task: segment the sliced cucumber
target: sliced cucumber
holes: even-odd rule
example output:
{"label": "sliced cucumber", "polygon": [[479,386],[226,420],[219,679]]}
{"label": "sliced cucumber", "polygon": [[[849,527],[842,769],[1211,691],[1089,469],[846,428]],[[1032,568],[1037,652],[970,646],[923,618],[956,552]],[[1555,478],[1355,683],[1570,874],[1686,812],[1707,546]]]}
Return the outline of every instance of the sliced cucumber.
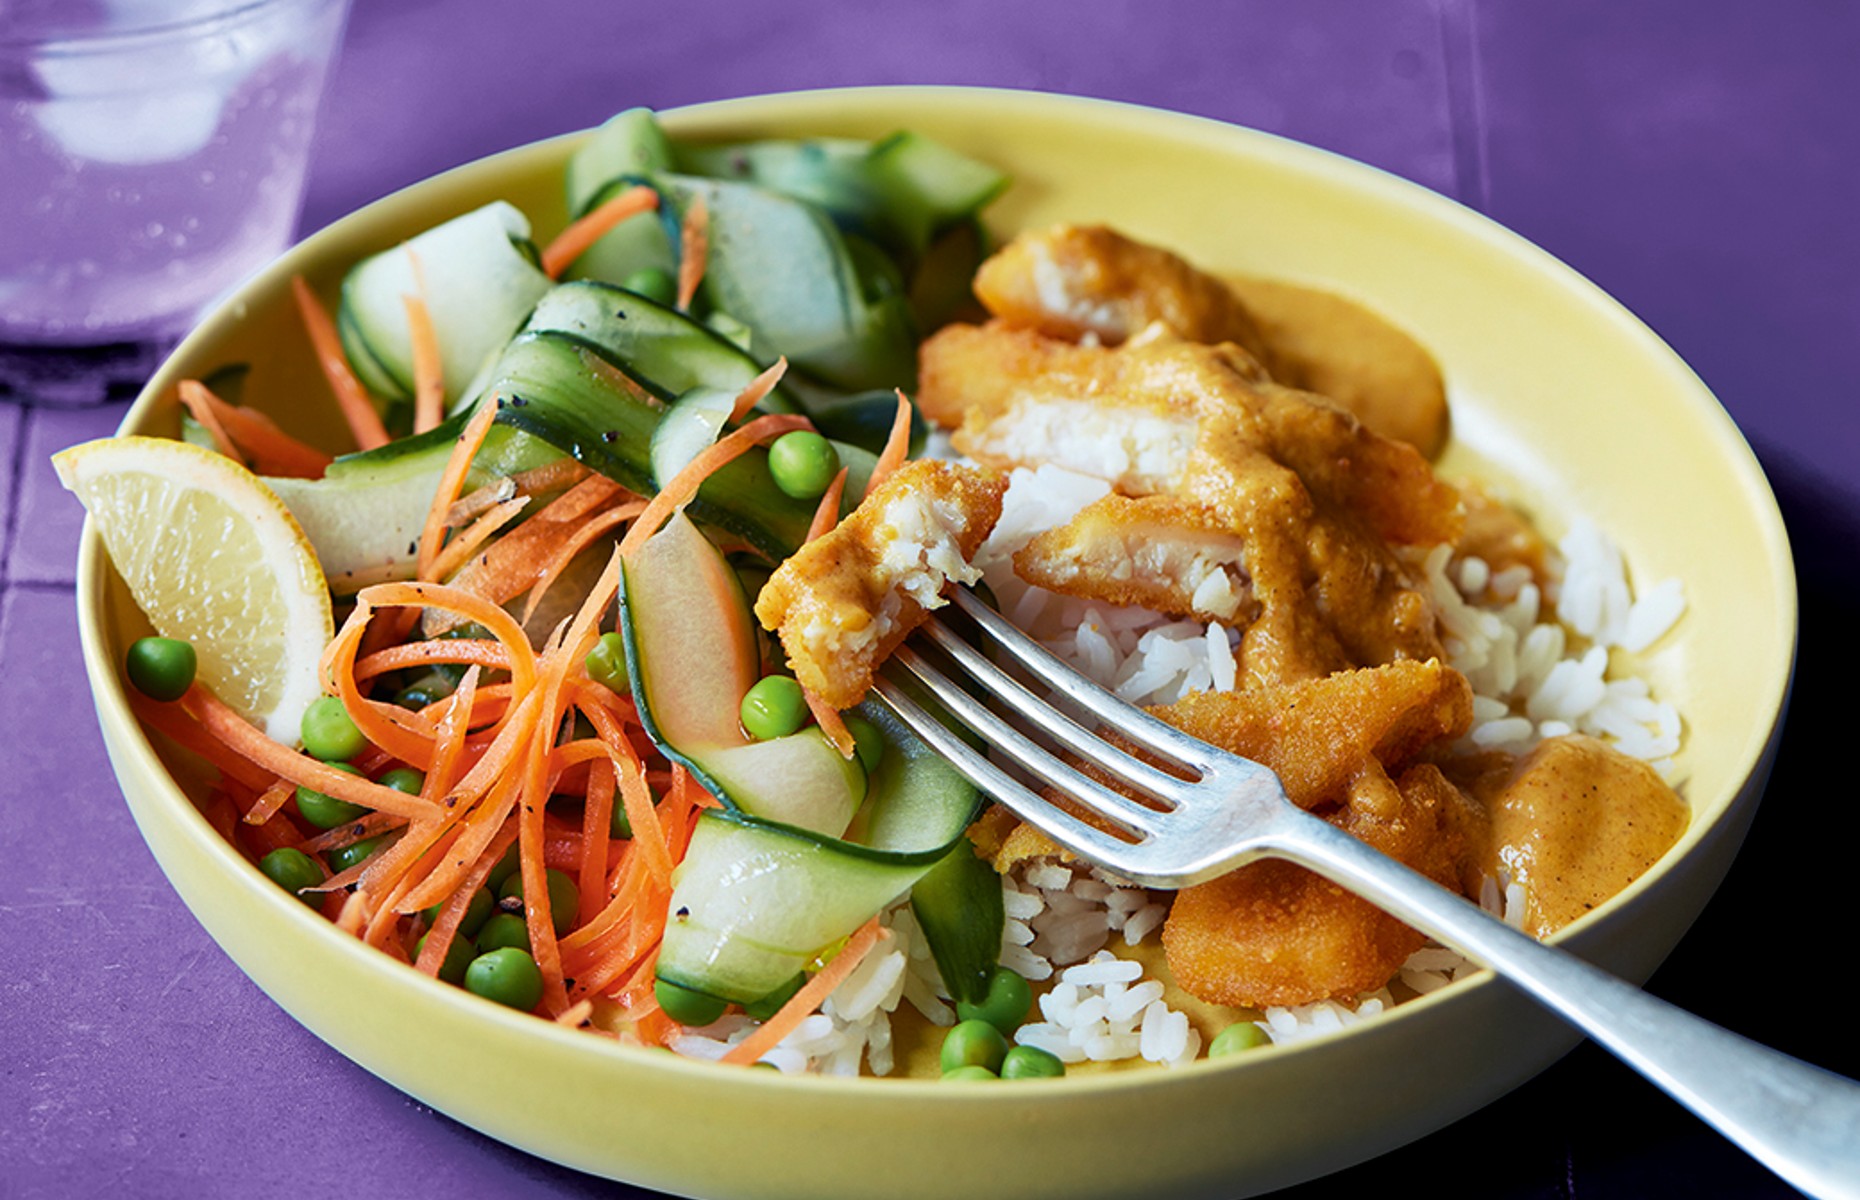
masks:
{"label": "sliced cucumber", "polygon": [[910,195],[925,207],[932,227],[937,229],[978,212],[1005,190],[1010,178],[1003,172],[915,132],[900,131],[873,146],[867,165],[881,188],[896,196]]}
{"label": "sliced cucumber", "polygon": [[[536,436],[637,493],[654,493],[648,447],[664,408],[656,401],[639,397],[636,383],[588,344],[554,333],[529,331],[514,339],[499,360],[488,389],[506,402],[499,412],[499,423]],[[688,507],[693,519],[729,531],[772,561],[786,557],[805,540],[815,506],[782,494],[768,471],[766,450],[757,447],[723,467],[706,481]]]}
{"label": "sliced cucumber", "polygon": [[737,394],[721,387],[699,386],[685,393],[666,410],[654,432],[650,444],[650,463],[655,485],[662,488],[681,470],[706,449],[714,444],[730,417]]}
{"label": "sliced cucumber", "polygon": [[625,565],[621,620],[633,690],[649,734],[668,756],[687,765],[711,792],[729,797],[738,808],[763,818],[836,836],[845,829],[866,790],[865,773],[856,760],[843,759],[816,727],[764,742],[751,741],[741,730],[736,713],[743,696],[760,676],[754,622],[734,569],[689,519],[677,514]]}
{"label": "sliced cucumber", "polygon": [[619,179],[670,169],[674,152],[651,109],[635,108],[620,112],[590,134],[569,160],[565,178],[569,211],[578,218],[607,198],[603,194]]}
{"label": "sliced cucumber", "polygon": [[912,908],[951,996],[958,1001],[978,1002],[986,995],[990,975],[999,962],[1005,916],[1000,876],[989,863],[979,857],[965,836],[912,889]]}
{"label": "sliced cucumber", "polygon": [[[394,441],[375,450],[337,458],[319,480],[272,478],[266,480],[303,528],[334,586],[340,588],[414,577],[419,539],[439,482],[469,414],[461,413],[425,434]],[[557,448],[512,429],[494,425],[474,459],[465,484],[467,489],[563,457]]]}
{"label": "sliced cucumber", "polygon": [[437,226],[392,249],[365,259],[350,270],[343,283],[339,329],[345,328],[352,364],[363,378],[391,396],[411,395],[413,379],[412,354],[404,297],[417,294],[424,299],[437,334],[449,405],[459,400],[486,360],[497,353],[552,283],[520,245],[531,233],[527,217],[508,203],[495,202]]}
{"label": "sliced cucumber", "polygon": [[967,852],[962,834],[980,804],[978,792],[879,705],[868,703],[859,710],[882,728],[888,745],[865,802],[867,837],[857,843],[775,825],[729,808],[711,809],[700,819],[686,857],[675,875],[671,914],[657,970],[662,979],[740,1003],[766,995],[916,884],[929,871],[956,851]]}
{"label": "sliced cucumber", "polygon": [[750,183],[814,205],[826,212],[839,228],[863,236],[909,259],[921,251],[929,233],[929,212],[911,196],[896,197],[873,175],[868,161],[874,144],[863,140],[825,138],[797,140],[774,139],[725,145],[677,147],[674,154],[680,172]]}
{"label": "sliced cucumber", "polygon": [[[879,705],[861,708],[888,742],[869,787],[857,759],[842,759],[816,727],[765,742],[750,742],[737,726],[736,703],[757,675],[753,622],[738,580],[725,557],[681,514],[654,536],[624,568],[621,621],[632,688],[645,728],[667,756],[688,766],[727,807],[705,813],[677,875],[658,976],[679,985],[741,1003],[761,998],[788,980],[831,942],[850,933],[948,855],[979,804],[975,789]],[[838,838],[862,798],[859,843]]]}
{"label": "sliced cucumber", "polygon": [[[740,393],[765,367],[739,345],[684,314],[623,289],[598,282],[584,281],[556,286],[538,301],[525,327],[529,331],[548,332],[569,337],[593,348],[654,395],[667,401],[702,385]],[[801,411],[787,388],[778,385],[757,408],[769,412]]]}
{"label": "sliced cucumber", "polygon": [[825,212],[809,204],[751,184],[669,175],[657,178],[661,193],[682,212],[701,198],[710,215],[710,247],[702,291],[710,303],[751,327],[754,354],[765,359],[784,354],[797,366],[835,386],[852,390],[911,384],[915,369],[915,340],[908,311],[868,305],[860,268]]}

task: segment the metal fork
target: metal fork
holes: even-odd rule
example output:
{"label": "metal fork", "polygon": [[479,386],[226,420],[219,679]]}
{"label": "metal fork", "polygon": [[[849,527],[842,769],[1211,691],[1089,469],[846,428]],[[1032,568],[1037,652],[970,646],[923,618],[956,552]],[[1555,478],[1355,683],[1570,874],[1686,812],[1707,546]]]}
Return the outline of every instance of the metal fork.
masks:
{"label": "metal fork", "polygon": [[[976,785],[1064,848],[1129,880],[1174,889],[1210,879],[1258,857],[1281,857],[1318,872],[1499,975],[1586,1033],[1794,1186],[1816,1197],[1860,1197],[1860,1084],[1760,1045],[1666,1003],[1570,954],[1544,944],[1291,803],[1270,769],[1191,738],[1084,677],[963,589],[955,589],[954,603],[982,633],[1046,686],[1097,723],[1178,768],[1188,780],[1124,753],[1034,693],[935,617],[916,634],[961,669],[971,685],[1067,751],[1158,802],[1159,811],[1093,780],[1008,722],[909,644],[897,650],[876,688],[904,721]],[[1070,796],[1130,839],[1112,836],[1055,805],[996,765],[912,698],[907,672],[949,713],[1036,778]]]}

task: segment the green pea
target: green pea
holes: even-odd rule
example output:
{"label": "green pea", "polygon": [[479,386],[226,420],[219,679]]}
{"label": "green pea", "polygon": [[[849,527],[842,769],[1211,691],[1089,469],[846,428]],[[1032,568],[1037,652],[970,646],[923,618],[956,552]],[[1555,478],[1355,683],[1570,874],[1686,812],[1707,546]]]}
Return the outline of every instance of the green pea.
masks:
{"label": "green pea", "polygon": [[456,690],[456,680],[436,668],[421,675],[394,695],[393,701],[396,705],[413,710],[419,710],[448,697]]}
{"label": "green pea", "polygon": [[826,438],[816,432],[801,430],[781,435],[769,446],[768,463],[770,474],[779,489],[790,497],[802,500],[816,500],[825,493],[840,469],[841,464],[838,452]]}
{"label": "green pea", "polygon": [[[546,876],[552,924],[557,937],[564,936],[572,927],[579,905],[579,888],[571,877],[558,869],[546,869]],[[511,874],[498,889],[499,900],[521,899],[524,895],[521,871]]]}
{"label": "green pea", "polygon": [[655,999],[667,1016],[682,1025],[697,1027],[709,1025],[722,1016],[728,1003],[719,998],[659,979],[655,983]]}
{"label": "green pea", "polygon": [[518,914],[496,912],[487,919],[476,935],[476,941],[480,952],[506,948],[522,950],[526,953],[531,949],[526,919]]}
{"label": "green pea", "polygon": [[512,872],[517,871],[519,864],[519,844],[513,841],[509,848],[493,867],[487,878],[486,885],[495,893]]}
{"label": "green pea", "polygon": [[673,306],[677,295],[676,281],[670,273],[659,267],[647,267],[633,271],[620,283],[623,288],[664,306]]}
{"label": "green pea", "polygon": [[167,702],[178,700],[193,683],[197,667],[197,655],[191,644],[183,640],[160,637],[144,637],[131,644],[126,655],[126,670],[131,683],[144,694],[155,700]]}
{"label": "green pea", "polygon": [[585,667],[590,679],[621,695],[630,695],[630,681],[625,653],[623,636],[617,632],[603,633],[596,646],[585,657]]}
{"label": "green pea", "polygon": [[377,782],[396,791],[411,795],[419,795],[425,783],[425,774],[411,767],[401,767],[389,771],[380,776]]}
{"label": "green pea", "polygon": [[[300,785],[295,794],[298,811],[305,820],[320,829],[330,829],[365,815],[370,810]],[[360,775],[359,770],[345,762],[331,762],[326,765],[349,774]]]}
{"label": "green pea", "polygon": [[739,715],[743,729],[753,738],[765,741],[791,735],[805,726],[810,715],[802,687],[795,679],[782,675],[769,675],[761,679],[746,692],[741,702]]}
{"label": "green pea", "polygon": [[504,947],[481,953],[471,961],[464,975],[464,987],[474,994],[519,1011],[528,1011],[536,1006],[542,995],[542,978],[535,961],[527,951],[511,947]]}
{"label": "green pea", "polygon": [[787,982],[760,999],[743,1005],[744,1012],[754,1020],[765,1021],[774,1015],[798,992],[805,982],[805,975],[798,973]]}
{"label": "green pea", "polygon": [[1024,978],[1009,968],[997,967],[990,975],[985,996],[977,1002],[959,1001],[956,1006],[958,1017],[963,1020],[984,1020],[1006,1036],[1011,1036],[1024,1020],[1032,1006],[1032,990]]}
{"label": "green pea", "polygon": [[995,1073],[980,1065],[968,1064],[946,1071],[941,1075],[944,1081],[977,1081],[992,1082],[999,1078]]}
{"label": "green pea", "polygon": [[323,897],[317,893],[306,893],[303,889],[320,884],[325,878],[324,872],[311,857],[296,849],[286,847],[271,851],[259,861],[258,866],[267,877],[311,906],[320,906]]}
{"label": "green pea", "polygon": [[[477,949],[469,937],[459,933],[452,940],[437,974],[441,980],[454,984],[461,984],[469,967],[478,955]],[[416,961],[423,951],[431,931],[418,939],[415,950]]]}
{"label": "green pea", "polygon": [[1215,1036],[1209,1046],[1208,1057],[1216,1057],[1238,1053],[1268,1044],[1270,1040],[1267,1034],[1254,1022],[1241,1021],[1228,1026]]}
{"label": "green pea", "polygon": [[855,743],[857,757],[868,776],[876,770],[885,753],[886,743],[884,736],[877,726],[857,714],[846,714],[843,720]]}
{"label": "green pea", "polygon": [[373,854],[386,841],[385,836],[376,836],[329,851],[327,857],[333,872],[340,873],[360,864]]}
{"label": "green pea", "polygon": [[1018,1045],[1008,1049],[999,1076],[1004,1079],[1055,1078],[1064,1076],[1066,1072],[1064,1062],[1048,1051],[1032,1046]]}
{"label": "green pea", "polygon": [[941,1066],[945,1075],[964,1066],[980,1066],[992,1073],[999,1072],[1008,1050],[1008,1044],[1003,1034],[992,1024],[984,1020],[971,1019],[960,1021],[946,1033],[941,1050]]}
{"label": "green pea", "polygon": [[301,719],[300,732],[306,753],[327,762],[345,762],[354,758],[366,748],[367,741],[349,716],[340,699],[333,696],[321,696],[311,703]]}
{"label": "green pea", "polygon": [[[473,893],[458,927],[459,933],[464,936],[475,937],[495,910],[495,898],[487,888],[480,887]],[[429,927],[436,924],[447,902],[443,901],[424,910],[424,915]]]}

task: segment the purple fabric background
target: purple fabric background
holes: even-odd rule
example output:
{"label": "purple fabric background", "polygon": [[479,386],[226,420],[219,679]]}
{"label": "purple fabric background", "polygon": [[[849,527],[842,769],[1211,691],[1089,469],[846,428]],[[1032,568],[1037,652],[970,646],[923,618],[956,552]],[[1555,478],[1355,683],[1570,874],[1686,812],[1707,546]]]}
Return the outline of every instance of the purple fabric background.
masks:
{"label": "purple fabric background", "polygon": [[[681,6],[493,0],[358,0],[317,145],[304,228],[314,228],[387,191],[482,154],[595,123],[617,109],[816,86],[908,82],[970,83],[1074,92],[1178,109],[1270,130],[1366,160],[1458,198],[1535,240],[1621,298],[1693,364],[1743,428],[1770,473],[1791,526],[1803,588],[1802,650],[1792,718],[1768,797],[1732,876],[1651,988],[1715,1020],[1850,1075],[1860,1073],[1860,1039],[1851,1023],[1817,1017],[1854,948],[1845,880],[1860,828],[1836,722],[1848,712],[1844,665],[1860,576],[1860,370],[1852,350],[1860,341],[1860,123],[1849,75],[1860,54],[1860,9],[1830,1],[1760,6],[1728,0],[1579,0],[1527,5],[1488,0],[1195,0],[852,5],[695,0]],[[0,907],[8,968],[0,974],[0,1196],[238,1197],[333,1190],[348,1197],[643,1196],[523,1155],[438,1116],[368,1076],[295,1025],[229,963],[174,897],[137,835],[106,767],[77,656],[71,582],[80,511],[53,479],[46,456],[71,442],[112,432],[122,406],[73,412],[0,405],[0,726],[6,737],[0,809]],[[1585,1047],[1508,1098],[1419,1144],[1287,1193],[1304,1197],[1400,1193],[1416,1178],[1495,1197],[1773,1196],[1792,1193],[1599,1051]]]}

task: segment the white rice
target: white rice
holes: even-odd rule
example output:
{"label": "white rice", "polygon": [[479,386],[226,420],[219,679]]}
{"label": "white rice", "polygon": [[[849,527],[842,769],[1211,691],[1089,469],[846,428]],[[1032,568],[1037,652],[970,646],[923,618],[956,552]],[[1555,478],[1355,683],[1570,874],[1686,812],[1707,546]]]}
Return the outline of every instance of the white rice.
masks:
{"label": "white rice", "polygon": [[[1675,708],[1653,697],[1644,679],[1610,677],[1611,652],[1640,653],[1658,641],[1682,615],[1686,602],[1680,581],[1667,579],[1635,595],[1619,551],[1592,522],[1578,519],[1559,544],[1552,584],[1541,590],[1524,567],[1495,572],[1479,558],[1454,559],[1450,547],[1435,547],[1414,559],[1440,613],[1449,663],[1467,676],[1475,692],[1474,720],[1464,746],[1523,752],[1543,738],[1582,731],[1652,764],[1672,783],[1683,726]],[[1174,1068],[1198,1057],[1202,1040],[1186,1014],[1167,1005],[1163,985],[1112,948],[1136,946],[1158,933],[1170,900],[1084,864],[1042,860],[1022,864],[1002,880],[1005,917],[1000,962],[1043,989],[1035,1011],[1013,1038],[1072,1063],[1139,1058]],[[1008,617],[1074,666],[1136,704],[1167,704],[1195,692],[1236,687],[1238,633],[1222,626],[1066,597],[1027,584],[1014,575],[1010,558],[1033,534],[1063,523],[1110,490],[1103,481],[1050,465],[1012,471],[1001,520],[974,561]],[[906,1001],[939,1027],[955,1022],[953,1006],[907,903],[901,901],[883,916],[889,936],[822,1006],[763,1059],[784,1071],[887,1075],[892,1069],[890,1015]],[[1409,958],[1388,985],[1352,1000],[1264,1010],[1259,1026],[1275,1044],[1321,1036],[1375,1016],[1408,998],[1436,991],[1479,969],[1453,951],[1430,943]],[[682,1055],[715,1059],[756,1025],[738,1014],[676,1039],[671,1047]],[[1526,899],[1520,883],[1487,878],[1478,901],[1489,910],[1521,928]]]}

